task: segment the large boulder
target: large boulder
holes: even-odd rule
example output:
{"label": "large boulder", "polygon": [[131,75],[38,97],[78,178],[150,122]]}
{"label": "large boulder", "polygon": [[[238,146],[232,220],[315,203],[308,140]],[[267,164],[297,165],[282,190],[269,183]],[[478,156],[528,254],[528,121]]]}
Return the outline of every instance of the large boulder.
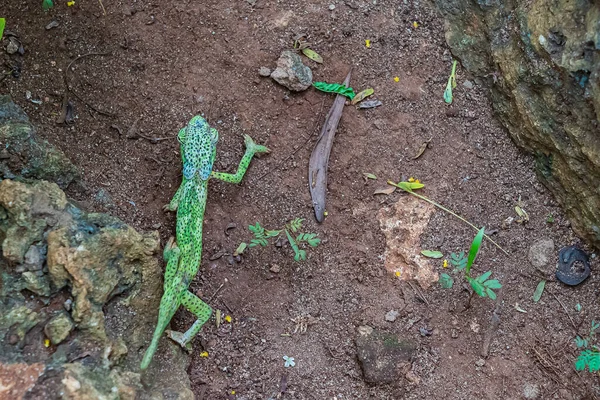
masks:
{"label": "large boulder", "polygon": [[574,231],[600,249],[600,89],[600,6],[598,2],[583,0],[518,0],[506,1],[434,0],[446,20],[446,39],[453,53],[470,73],[490,82],[492,103],[500,119],[517,145],[534,155],[539,178],[553,193],[570,217]]}

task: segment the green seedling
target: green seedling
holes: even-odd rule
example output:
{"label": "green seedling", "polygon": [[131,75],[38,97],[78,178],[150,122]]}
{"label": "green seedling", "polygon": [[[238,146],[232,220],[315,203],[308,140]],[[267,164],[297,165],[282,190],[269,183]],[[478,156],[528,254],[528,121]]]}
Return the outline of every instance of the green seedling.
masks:
{"label": "green seedling", "polygon": [[3,37],[3,33],[5,28],[6,23],[6,19],[4,18],[0,18],[0,41],[1,41]]}
{"label": "green seedling", "polygon": [[[414,190],[423,188],[425,186],[419,182],[408,182],[404,181],[396,183],[389,180],[386,182],[390,185],[397,187],[414,196],[425,201],[446,212],[452,215],[467,224],[473,228],[477,231],[479,231],[479,228],[464,218],[447,208],[423,195],[416,193]],[[483,236],[492,243],[499,249],[507,255],[509,253],[500,246],[493,240],[488,236],[484,234]]]}
{"label": "green seedling", "polygon": [[[466,307],[468,308],[474,293],[481,297],[488,297],[494,301],[497,296],[493,289],[500,289],[502,286],[498,280],[494,279],[489,279],[493,271],[488,271],[477,277],[472,277],[471,273],[471,269],[481,246],[484,235],[484,228],[481,228],[475,237],[471,245],[468,256],[465,260],[464,251],[457,255],[453,253],[451,256],[451,264],[455,266],[455,271],[464,270],[464,278],[470,285],[473,290]],[[444,288],[451,288],[455,280],[448,274],[444,273],[440,275],[440,285]]]}
{"label": "green seedling", "polygon": [[547,223],[551,224],[555,222],[555,219],[552,213],[549,213],[546,218],[546,223]]}
{"label": "green seedling", "polygon": [[53,1],[51,0],[43,0],[42,5],[43,10],[46,11],[47,11],[54,6]]}
{"label": "green seedling", "polygon": [[253,233],[254,237],[248,244],[244,242],[239,245],[235,253],[237,255],[243,253],[246,248],[250,248],[258,246],[265,247],[269,244],[269,239],[273,239],[279,237],[282,232],[284,232],[287,240],[294,252],[294,261],[305,261],[307,257],[306,250],[301,247],[305,244],[311,247],[316,247],[320,244],[321,240],[316,233],[306,233],[300,232],[304,219],[296,218],[287,224],[282,229],[276,230],[267,230],[257,222],[256,225],[250,225],[249,230]]}
{"label": "green seedling", "polygon": [[453,63],[450,77],[448,78],[448,82],[443,95],[444,99],[444,100],[447,104],[451,104],[453,100],[453,96],[452,91],[456,86],[456,71],[457,61],[455,60],[454,59]]}
{"label": "green seedling", "polygon": [[600,349],[596,344],[592,344],[595,340],[596,329],[600,328],[600,323],[592,321],[590,331],[587,337],[583,338],[578,335],[575,339],[575,343],[578,348],[581,349],[578,357],[575,363],[575,367],[577,371],[584,371],[587,367],[590,372],[596,372],[600,370]]}

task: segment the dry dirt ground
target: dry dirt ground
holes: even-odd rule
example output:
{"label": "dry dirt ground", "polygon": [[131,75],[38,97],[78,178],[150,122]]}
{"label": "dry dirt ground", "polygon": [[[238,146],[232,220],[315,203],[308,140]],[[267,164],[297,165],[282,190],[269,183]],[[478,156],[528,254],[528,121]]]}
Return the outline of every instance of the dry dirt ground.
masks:
{"label": "dry dirt ground", "polygon": [[[240,186],[211,181],[205,222],[203,263],[192,290],[207,300],[224,284],[210,303],[234,320],[218,329],[214,323],[207,324],[195,340],[189,373],[198,399],[265,399],[277,396],[283,375],[287,377],[286,399],[510,399],[527,398],[562,399],[597,398],[600,389],[597,375],[574,372],[575,335],[585,333],[598,312],[598,281],[595,275],[578,287],[567,287],[551,279],[539,304],[531,300],[540,275],[528,262],[528,249],[536,239],[551,238],[558,247],[579,243],[558,205],[535,178],[532,159],[518,151],[494,118],[486,94],[486,83],[471,79],[472,89],[462,85],[471,78],[459,67],[455,101],[450,109],[441,98],[453,59],[444,41],[443,22],[429,4],[423,1],[300,0],[282,1],[103,0],[105,15],[98,1],[77,0],[71,8],[60,0],[50,12],[43,13],[38,1],[3,1],[1,12],[24,45],[25,55],[4,55],[4,72],[18,65],[21,78],[6,75],[0,87],[28,112],[40,135],[63,150],[84,173],[82,182],[70,187],[68,194],[89,209],[110,213],[143,230],[159,229],[163,242],[174,233],[174,215],[161,211],[180,183],[180,163],[176,133],[195,114],[202,113],[221,131],[215,170],[233,171],[243,152],[243,132],[273,149],[270,155],[255,159]],[[498,300],[474,299],[471,309],[463,310],[468,295],[459,284],[447,291],[435,284],[424,291],[384,271],[385,240],[376,215],[382,207],[394,204],[402,194],[372,195],[387,179],[398,180],[403,176],[416,176],[427,185],[423,192],[481,226],[499,230],[493,238],[511,254],[507,256],[486,242],[475,267],[480,273],[490,268],[503,284]],[[305,59],[317,80],[341,82],[352,65],[352,87],[373,87],[383,106],[369,111],[346,106],[330,160],[327,217],[321,226],[314,221],[307,183],[307,165],[314,138],[334,97],[312,90],[296,94],[257,74],[259,66],[273,67],[281,51],[291,47],[293,36],[303,32],[326,61],[321,65]],[[358,326],[367,325],[416,340],[419,346],[410,374],[391,385],[370,386],[364,382],[354,343]],[[211,260],[220,251],[230,252],[251,236],[247,226],[258,221],[273,229],[296,217],[306,218],[306,228],[325,240],[302,264],[293,261],[290,247],[252,248],[239,263],[230,264],[227,256]],[[467,248],[475,232],[454,218],[439,211],[434,214],[422,236],[422,248],[440,249],[445,254]],[[70,126],[56,125],[65,91],[65,74],[72,89],[76,121]],[[520,197],[531,221],[502,228]],[[501,319],[485,360],[480,355],[494,308]],[[194,318],[186,311],[178,312],[173,326],[185,330]],[[313,321],[305,333],[294,333],[298,316]],[[431,138],[430,146],[420,158],[412,160],[422,143]],[[284,369],[283,355],[295,357],[296,367]],[[400,311],[395,322],[387,322],[384,317],[389,310]],[[27,90],[43,103],[37,106],[25,98]],[[379,180],[363,180],[364,172],[376,174]],[[432,336],[421,336],[419,328],[432,329]],[[46,31],[49,22],[58,21],[58,27]],[[441,273],[443,263],[438,259],[434,268]]]}

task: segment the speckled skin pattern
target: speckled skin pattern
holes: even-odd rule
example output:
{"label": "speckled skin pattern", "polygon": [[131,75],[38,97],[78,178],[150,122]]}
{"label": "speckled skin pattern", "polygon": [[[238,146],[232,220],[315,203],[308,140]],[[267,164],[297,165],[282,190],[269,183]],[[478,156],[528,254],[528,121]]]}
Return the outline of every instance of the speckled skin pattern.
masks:
{"label": "speckled skin pattern", "polygon": [[171,331],[170,337],[185,348],[202,327],[209,319],[212,313],[211,307],[187,290],[189,285],[199,270],[202,251],[202,228],[207,196],[207,186],[209,178],[213,178],[232,183],[240,183],[255,153],[264,153],[269,151],[266,147],[255,144],[249,136],[245,135],[246,150],[235,174],[231,174],[212,171],[218,138],[218,131],[212,127],[200,116],[194,116],[186,127],[179,131],[178,138],[181,144],[181,151],[183,166],[183,178],[180,186],[169,205],[165,206],[165,210],[177,211],[176,234],[176,243],[171,237],[164,250],[164,258],[167,263],[164,281],[164,293],[161,300],[157,325],[151,343],[144,356],[141,365],[142,370],[147,368],[157,348],[159,340],[179,306],[182,305],[196,316],[198,320],[184,333]]}

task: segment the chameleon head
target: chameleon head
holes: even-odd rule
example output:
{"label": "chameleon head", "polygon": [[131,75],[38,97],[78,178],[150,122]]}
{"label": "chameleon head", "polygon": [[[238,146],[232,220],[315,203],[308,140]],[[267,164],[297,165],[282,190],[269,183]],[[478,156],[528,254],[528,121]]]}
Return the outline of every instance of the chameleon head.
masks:
{"label": "chameleon head", "polygon": [[210,126],[202,116],[195,116],[190,121],[185,129],[185,134],[182,141],[182,149],[185,161],[183,172],[185,178],[191,179],[197,171],[201,178],[207,180],[211,172],[216,153],[216,144],[218,140],[218,131]]}

